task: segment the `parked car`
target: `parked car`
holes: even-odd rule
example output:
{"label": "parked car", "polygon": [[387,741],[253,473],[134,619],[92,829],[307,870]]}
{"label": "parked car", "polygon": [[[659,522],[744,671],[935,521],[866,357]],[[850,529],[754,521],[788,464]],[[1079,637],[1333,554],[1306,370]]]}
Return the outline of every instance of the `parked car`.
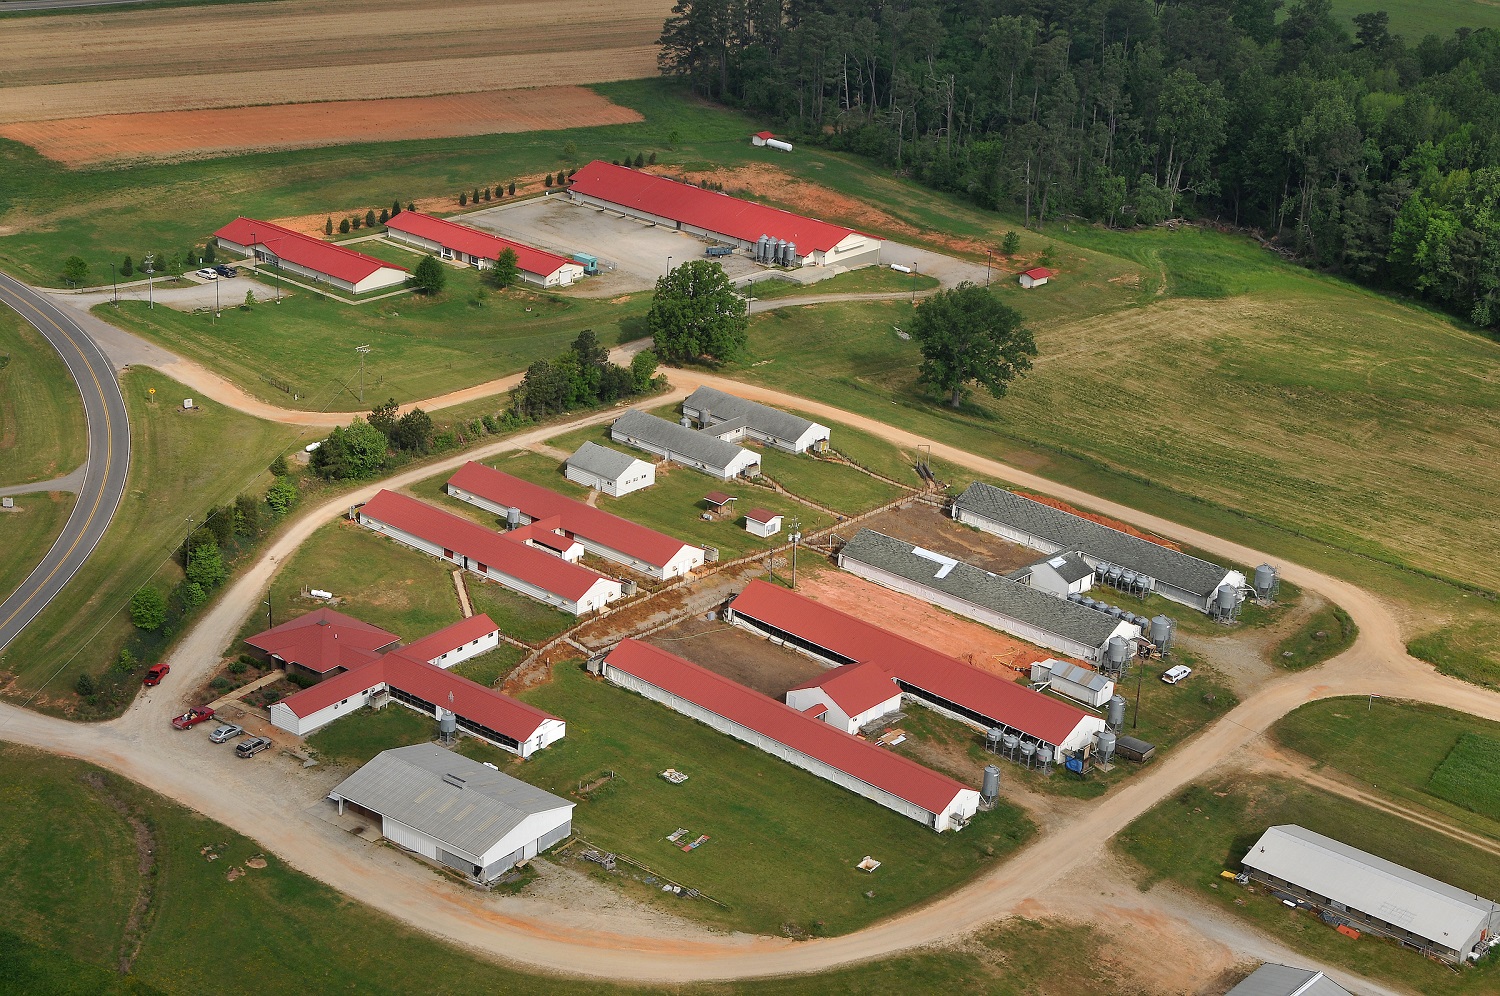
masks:
{"label": "parked car", "polygon": [[219,276],[215,269],[206,267],[196,271],[196,275],[201,278],[208,280],[216,280]]}
{"label": "parked car", "polygon": [[209,737],[213,743],[223,743],[240,736],[244,734],[245,730],[242,726],[235,724],[226,724],[219,727],[212,732]]}
{"label": "parked car", "polygon": [[268,737],[258,736],[242,742],[236,746],[235,751],[241,758],[248,758],[270,747],[273,743]]}
{"label": "parked car", "polygon": [[171,721],[173,727],[180,730],[184,730],[213,718],[215,711],[208,707],[193,707],[182,715],[175,718]]}
{"label": "parked car", "polygon": [[220,277],[233,277],[236,272],[233,268],[225,264],[217,264],[212,268]]}
{"label": "parked car", "polygon": [[170,665],[163,663],[158,663],[150,668],[147,672],[143,680],[143,685],[147,687],[153,687],[159,685],[164,677],[170,672]]}
{"label": "parked car", "polygon": [[1176,684],[1190,676],[1192,672],[1192,668],[1182,665],[1175,665],[1162,674],[1161,679],[1164,682],[1170,684]]}

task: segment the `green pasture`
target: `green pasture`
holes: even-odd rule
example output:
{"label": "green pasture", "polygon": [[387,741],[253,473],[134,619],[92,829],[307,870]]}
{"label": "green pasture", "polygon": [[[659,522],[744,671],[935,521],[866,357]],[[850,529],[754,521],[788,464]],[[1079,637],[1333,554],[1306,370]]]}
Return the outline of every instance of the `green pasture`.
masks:
{"label": "green pasture", "polygon": [[6,552],[0,562],[0,602],[9,597],[31,573],[60,534],[76,500],[74,495],[62,491],[15,496],[15,509],[0,511],[0,548]]}
{"label": "green pasture", "polygon": [[1500,840],[1500,768],[1484,763],[1500,740],[1500,724],[1432,705],[1381,698],[1337,698],[1310,703],[1285,716],[1272,727],[1272,736],[1282,745],[1400,799],[1432,810],[1448,821]]}
{"label": "green pasture", "polygon": [[1312,614],[1298,629],[1281,640],[1271,651],[1272,663],[1282,667],[1297,670],[1319,664],[1336,656],[1353,644],[1358,634],[1358,628],[1344,610],[1334,605],[1325,605]]}
{"label": "green pasture", "polygon": [[208,509],[231,501],[244,490],[262,491],[269,478],[265,468],[297,435],[293,429],[248,417],[208,401],[190,413],[164,401],[149,402],[148,388],[156,388],[158,398],[186,397],[194,392],[152,369],[136,368],[121,376],[132,432],[131,465],[123,499],[114,520],[98,548],[67,587],[6,650],[7,668],[17,676],[12,694],[27,695],[49,682],[34,704],[47,709],[66,708],[74,701],[72,688],[80,671],[98,672],[112,662],[131,628],[126,606],[135,589],[151,580],[163,588],[182,579],[180,567],[171,556],[187,535],[191,519],[201,524]]}
{"label": "green pasture", "polygon": [[1144,889],[1163,881],[1186,891],[1192,899],[1259,929],[1312,961],[1342,967],[1404,990],[1435,996],[1492,993],[1500,979],[1500,962],[1492,958],[1459,972],[1370,934],[1352,941],[1305,911],[1289,910],[1259,887],[1254,894],[1219,877],[1220,870],[1240,871],[1240,861],[1267,826],[1294,823],[1474,893],[1489,896],[1500,894],[1500,866],[1485,853],[1393,815],[1289,781],[1231,776],[1187,787],[1134,821],[1115,838],[1114,846],[1136,863],[1139,886]]}
{"label": "green pasture", "polygon": [[1358,13],[1379,10],[1389,12],[1389,32],[1404,36],[1408,45],[1413,46],[1430,33],[1445,39],[1460,28],[1479,29],[1483,28],[1500,29],[1500,8],[1491,0],[1332,0],[1333,12],[1346,22],[1352,39],[1354,31],[1353,18]]}
{"label": "green pasture", "polygon": [[82,401],[65,365],[47,340],[9,308],[0,308],[0,486],[44,481],[63,476],[82,466],[87,454],[87,437]]}
{"label": "green pasture", "polygon": [[830,294],[881,293],[901,293],[915,290],[920,291],[935,288],[940,284],[937,279],[925,274],[903,274],[884,266],[872,267],[850,271],[807,286],[793,281],[772,278],[758,281],[741,291],[759,301],[791,297]]}

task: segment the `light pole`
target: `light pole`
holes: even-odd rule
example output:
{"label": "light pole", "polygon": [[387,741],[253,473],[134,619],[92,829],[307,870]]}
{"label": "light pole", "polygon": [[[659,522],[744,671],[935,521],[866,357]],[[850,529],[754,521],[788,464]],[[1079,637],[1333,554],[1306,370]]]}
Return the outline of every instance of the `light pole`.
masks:
{"label": "light pole", "polygon": [[917,288],[917,277],[918,273],[916,260],[912,265],[912,273],[913,277],[912,294],[911,301],[914,306],[915,296]]}
{"label": "light pole", "polygon": [[672,257],[667,255],[666,271],[666,275],[669,276],[672,270]]}
{"label": "light pole", "polygon": [[986,273],[986,282],[985,287],[988,288],[990,281],[991,269],[992,249],[987,248]]}
{"label": "light pole", "polygon": [[216,324],[217,317],[220,317],[220,292],[218,279],[215,279],[214,283],[216,294],[216,301],[214,319],[214,324]]}
{"label": "light pole", "polygon": [[365,356],[372,350],[368,344],[355,347],[356,351],[359,355],[360,359],[360,390],[359,399],[362,406],[364,402],[363,386],[364,384],[364,366]]}
{"label": "light pole", "polygon": [[112,304],[118,306],[117,272],[115,263],[111,262],[112,278]]}
{"label": "light pole", "polygon": [[797,552],[799,543],[801,538],[800,527],[800,517],[793,516],[790,522],[792,532],[790,537],[793,551],[791,579],[791,587],[794,591],[796,587]]}
{"label": "light pole", "polygon": [[274,628],[274,624],[272,612],[272,602],[268,599],[263,602],[267,608],[268,629]]}
{"label": "light pole", "polygon": [[184,543],[184,573],[187,574],[190,566],[190,559],[191,553],[190,544],[194,521],[193,517],[186,517],[188,528]]}
{"label": "light pole", "polygon": [[145,269],[148,274],[148,290],[149,306],[154,311],[154,254],[147,254],[144,258]]}

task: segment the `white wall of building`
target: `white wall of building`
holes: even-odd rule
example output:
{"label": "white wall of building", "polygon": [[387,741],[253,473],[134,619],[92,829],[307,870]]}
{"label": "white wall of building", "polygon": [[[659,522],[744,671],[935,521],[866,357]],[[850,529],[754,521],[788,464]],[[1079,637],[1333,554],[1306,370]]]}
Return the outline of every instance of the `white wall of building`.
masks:
{"label": "white wall of building", "polygon": [[612,478],[586,471],[569,463],[565,465],[565,478],[582,486],[598,490],[605,494],[618,497],[649,487],[655,483],[655,464],[640,460],[634,460],[618,477]]}
{"label": "white wall of building", "polygon": [[833,697],[824,689],[816,686],[808,688],[791,690],[786,693],[786,703],[793,708],[804,712],[810,707],[821,704],[826,710],[819,718],[824,722],[851,734],[857,733],[862,727],[880,717],[899,709],[901,700],[901,691],[892,683],[892,697],[862,712],[852,716],[846,713]]}
{"label": "white wall of building", "polygon": [[[453,250],[439,242],[407,232],[389,229],[385,232],[387,238],[414,246],[435,254],[440,258],[470,264],[481,270],[493,269],[494,261],[488,258]],[[562,287],[570,285],[584,276],[583,266],[568,261],[551,273],[541,274],[524,269],[518,269],[518,276],[523,282],[540,287]]]}
{"label": "white wall of building", "polygon": [[699,471],[722,480],[728,480],[742,475],[755,476],[759,474],[760,459],[757,453],[742,448],[726,466],[713,466],[678,453],[666,447],[645,441],[621,432],[612,426],[611,439],[657,455],[665,459]]}
{"label": "white wall of building", "polygon": [[1093,582],[1093,576],[1089,575],[1072,582],[1066,581],[1045,561],[1032,567],[1028,581],[1030,586],[1061,598],[1074,593],[1082,594],[1090,590]]}
{"label": "white wall of building", "polygon": [[270,718],[273,726],[299,736],[306,736],[335,720],[358,710],[367,705],[371,696],[385,688],[383,681],[370,688],[352,694],[347,698],[299,718],[285,702],[274,703],[270,708]]}
{"label": "white wall of building", "polygon": [[361,281],[355,283],[320,272],[280,258],[263,246],[252,248],[232,242],[222,237],[215,237],[219,246],[247,258],[252,257],[265,264],[275,260],[285,272],[304,278],[316,284],[327,285],[351,293],[360,293],[403,285],[408,275],[405,271],[392,267],[381,267]]}
{"label": "white wall of building", "polygon": [[[954,815],[966,819],[977,811],[978,791],[962,790],[939,815],[867,783],[820,760],[808,756],[781,743],[605,663],[604,675],[613,682],[750,745],[941,832],[950,828],[950,818]],[[972,806],[969,805],[968,795],[973,795]]]}
{"label": "white wall of building", "polygon": [[758,537],[767,538],[775,535],[780,532],[782,525],[782,517],[777,515],[768,523],[763,523],[747,516],[745,528],[748,532]]}
{"label": "white wall of building", "polygon": [[456,648],[428,661],[435,666],[446,669],[494,649],[500,644],[499,635],[497,631],[482,636],[460,647]]}
{"label": "white wall of building", "polygon": [[1050,681],[1049,687],[1056,693],[1096,708],[1104,707],[1115,693],[1115,682],[1107,681],[1098,692],[1086,685],[1080,684],[1064,678],[1053,676]]}

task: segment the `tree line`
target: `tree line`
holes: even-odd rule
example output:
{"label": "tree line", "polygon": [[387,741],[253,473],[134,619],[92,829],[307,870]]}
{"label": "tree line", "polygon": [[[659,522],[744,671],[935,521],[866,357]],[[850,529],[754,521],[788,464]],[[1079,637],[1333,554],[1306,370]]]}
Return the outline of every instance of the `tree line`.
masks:
{"label": "tree line", "polygon": [[1411,40],[1391,33],[1385,12],[1359,14],[1352,34],[1322,0],[679,0],[663,29],[660,67],[708,98],[765,115],[797,139],[872,157],[931,187],[959,194],[986,208],[1015,208],[1038,230],[1058,217],[1077,216],[1116,226],[1150,225],[1177,216],[1205,218],[1259,231],[1285,251],[1315,266],[1376,286],[1412,293],[1484,327],[1500,322],[1500,33],[1490,28]]}

